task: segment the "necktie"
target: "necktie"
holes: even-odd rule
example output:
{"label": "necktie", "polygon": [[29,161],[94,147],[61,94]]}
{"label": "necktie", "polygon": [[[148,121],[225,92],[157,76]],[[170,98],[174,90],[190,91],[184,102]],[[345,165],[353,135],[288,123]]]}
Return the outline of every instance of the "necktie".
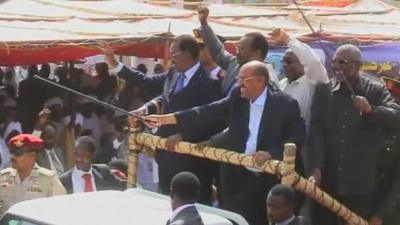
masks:
{"label": "necktie", "polygon": [[93,192],[93,185],[92,181],[91,177],[92,178],[91,174],[83,174],[82,177],[83,178],[85,183],[84,184],[84,192]]}
{"label": "necktie", "polygon": [[61,162],[56,154],[54,150],[52,150],[50,151],[49,152],[53,167],[55,167],[51,169],[56,171],[54,172],[56,172],[58,176],[61,176],[64,172],[64,168]]}
{"label": "necktie", "polygon": [[174,88],[174,93],[176,93],[180,91],[180,90],[184,88],[184,82],[186,77],[184,73],[181,73],[178,78],[176,82],[175,89]]}

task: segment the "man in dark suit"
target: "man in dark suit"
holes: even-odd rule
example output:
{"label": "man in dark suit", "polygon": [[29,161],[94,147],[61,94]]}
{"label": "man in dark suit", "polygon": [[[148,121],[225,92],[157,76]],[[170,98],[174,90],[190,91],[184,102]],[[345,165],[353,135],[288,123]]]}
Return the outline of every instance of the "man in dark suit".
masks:
{"label": "man in dark suit", "polygon": [[270,222],[270,225],[308,225],[309,223],[303,217],[294,215],[295,203],[295,193],[293,189],[285,185],[281,184],[278,184],[271,188],[268,195],[266,205],[267,203],[267,212],[268,218]]}
{"label": "man in dark suit", "polygon": [[[199,56],[199,50],[196,40],[191,35],[180,35],[172,43],[170,49],[170,55],[174,65],[167,73],[157,75],[147,76],[137,70],[131,69],[118,63],[115,59],[111,50],[105,46],[103,50],[110,68],[114,68],[114,72],[118,72],[118,76],[133,84],[140,86],[146,89],[162,88],[162,94],[133,112],[137,114],[158,113],[164,114],[191,108],[197,106],[207,104],[220,98],[220,87],[218,81],[211,78],[209,74],[200,64],[198,60]],[[200,203],[211,204],[211,195],[212,191],[211,187],[213,172],[216,164],[209,161],[190,156],[177,154],[164,151],[156,151],[156,160],[159,166],[159,183],[162,194],[169,194],[170,190],[170,182],[173,176],[182,171],[191,171],[199,177],[201,184]],[[195,125],[178,131],[178,126],[170,126],[159,129],[158,134],[163,137],[168,137],[168,144],[169,148],[173,148],[173,143],[180,140],[195,142],[205,141],[220,130],[220,126],[206,127],[199,125]]]}
{"label": "man in dark suit", "polygon": [[95,148],[95,144],[92,138],[87,136],[81,136],[76,140],[75,153],[74,151],[75,161],[75,167],[63,174],[60,178],[61,181],[67,191],[68,194],[82,192],[89,192],[103,190],[124,190],[124,185],[122,181],[112,175],[110,169],[107,165],[99,164],[91,164],[94,158]]}
{"label": "man in dark suit", "polygon": [[36,162],[40,166],[51,170],[57,174],[57,176],[61,176],[64,172],[64,160],[62,148],[56,146],[57,132],[56,128],[51,124],[47,124],[40,136],[44,143],[44,151],[40,151],[37,156]]}
{"label": "man in dark suit", "polygon": [[[241,153],[250,154],[255,154],[257,164],[262,165],[270,158],[282,160],[284,143],[291,142],[297,144],[297,149],[301,149],[305,139],[305,127],[304,122],[300,115],[299,107],[297,101],[282,92],[273,85],[269,84],[268,70],[262,62],[252,61],[240,67],[239,76],[239,87],[235,88],[230,96],[223,99],[204,106],[172,114],[146,116],[145,120],[149,126],[160,124],[164,125],[178,123],[182,128],[200,123],[204,126],[211,126],[220,121],[227,122],[228,130],[224,135],[221,146],[227,149]],[[244,168],[222,163],[220,167],[220,183],[219,198],[221,207],[241,214],[253,225],[263,225],[267,224],[265,209],[265,197],[269,189],[279,181],[275,176],[267,175]]]}
{"label": "man in dark suit", "polygon": [[181,172],[176,174],[171,181],[171,204],[173,211],[171,216],[167,222],[167,225],[203,225],[203,222],[194,204],[198,200],[200,189],[200,182],[198,178],[193,173],[187,172]]}
{"label": "man in dark suit", "polygon": [[[375,183],[376,168],[379,150],[382,139],[382,129],[391,129],[398,130],[400,122],[400,107],[395,102],[393,98],[384,86],[362,75],[361,70],[363,63],[361,49],[348,43],[339,47],[334,55],[332,67],[336,76],[330,80],[328,84],[320,84],[316,86],[312,107],[310,134],[310,157],[311,179],[329,194],[338,200],[355,213],[364,218],[370,215],[372,195]],[[338,216],[317,204],[312,211],[313,224],[337,225],[339,220]]]}

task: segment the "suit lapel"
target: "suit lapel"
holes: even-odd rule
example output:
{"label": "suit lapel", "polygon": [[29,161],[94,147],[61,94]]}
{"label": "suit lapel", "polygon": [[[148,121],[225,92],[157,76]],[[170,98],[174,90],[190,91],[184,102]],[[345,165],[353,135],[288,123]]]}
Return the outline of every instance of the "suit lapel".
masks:
{"label": "suit lapel", "polygon": [[240,142],[242,145],[240,152],[244,153],[246,148],[246,143],[248,139],[250,133],[249,128],[250,104],[249,100],[241,98],[241,104],[242,106],[237,109],[240,110],[237,115],[244,119],[237,120],[241,123],[240,124],[238,129],[242,131],[245,134],[241,135],[242,140]]}
{"label": "suit lapel", "polygon": [[166,76],[167,76],[167,79],[165,80],[163,92],[164,98],[168,103],[170,100],[170,96],[174,95],[173,94],[175,85],[179,74],[178,73],[174,68],[171,68]]}
{"label": "suit lapel", "polygon": [[38,158],[37,161],[40,162],[41,165],[40,166],[51,170],[50,163],[50,159],[49,159],[47,154],[45,150],[43,150],[38,154]]}
{"label": "suit lapel", "polygon": [[104,179],[103,175],[99,170],[98,168],[92,165],[92,171],[95,183],[96,189],[97,190],[102,190],[102,189],[105,185],[103,183]]}
{"label": "suit lapel", "polygon": [[68,194],[74,193],[73,192],[72,177],[72,170],[69,170],[67,173],[64,181],[63,184]]}
{"label": "suit lapel", "polygon": [[238,74],[239,69],[239,65],[236,65],[237,68],[233,69],[237,73],[233,73],[232,76],[228,76],[228,74],[226,74],[226,75],[222,82],[223,93],[228,93],[229,90],[232,85],[236,82],[236,78]]}
{"label": "suit lapel", "polygon": [[259,146],[260,142],[263,138],[264,137],[268,137],[267,130],[268,127],[271,127],[270,124],[272,117],[275,101],[275,96],[272,90],[270,89],[272,88],[269,84],[267,92],[267,96],[264,106],[263,114],[261,118],[258,135],[257,138],[257,149],[259,149]]}

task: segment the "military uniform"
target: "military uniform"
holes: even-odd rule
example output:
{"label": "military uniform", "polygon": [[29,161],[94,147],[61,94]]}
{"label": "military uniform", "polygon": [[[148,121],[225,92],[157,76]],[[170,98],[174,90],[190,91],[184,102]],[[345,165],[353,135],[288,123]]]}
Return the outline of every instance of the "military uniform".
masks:
{"label": "military uniform", "polygon": [[58,195],[63,195],[67,193],[65,189],[58,178],[54,172],[44,168],[35,165],[30,175],[21,182],[20,178],[16,170],[12,168],[8,168],[0,171],[0,215],[4,213],[9,207],[18,202],[32,199],[48,197]]}
{"label": "military uniform", "polygon": [[[43,140],[30,134],[20,134],[10,139],[8,143],[9,149],[13,159],[14,159],[15,168],[8,168],[0,171],[0,216],[10,207],[17,202],[34,199],[66,194],[66,191],[59,179],[54,172],[38,166],[35,162],[35,155],[29,155],[25,160],[29,159],[32,161],[19,161],[21,156],[22,157],[30,152],[37,152],[43,148]],[[33,168],[29,170],[29,176],[24,177],[21,181],[20,174],[17,169],[20,168],[22,162],[32,164]],[[22,168],[23,172],[27,172],[26,168]]]}

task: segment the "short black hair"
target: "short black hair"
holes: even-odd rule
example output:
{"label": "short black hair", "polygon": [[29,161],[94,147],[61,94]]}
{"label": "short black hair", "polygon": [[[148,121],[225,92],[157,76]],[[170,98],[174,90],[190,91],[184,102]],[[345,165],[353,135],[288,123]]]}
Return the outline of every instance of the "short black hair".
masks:
{"label": "short black hair", "polygon": [[268,52],[269,48],[269,46],[267,40],[264,35],[259,32],[253,32],[245,34],[245,37],[249,37],[252,38],[251,49],[255,51],[256,50],[260,50],[261,54],[262,57],[265,58]]}
{"label": "short black hair", "polygon": [[189,203],[193,203],[197,201],[199,193],[200,193],[200,182],[197,176],[193,173],[184,171],[177,174],[172,178],[171,183],[171,196],[175,196],[181,200],[182,202]]}
{"label": "short black hair", "polygon": [[88,136],[81,136],[79,137],[78,137],[75,143],[75,147],[84,145],[88,151],[89,152],[92,154],[95,154],[96,149],[94,139]]}
{"label": "short black hair", "polygon": [[295,194],[294,190],[290,187],[286,185],[282,184],[278,184],[276,185],[270,189],[269,194],[269,195],[276,196],[282,196],[284,200],[284,204],[287,206],[294,206],[295,202]]}
{"label": "short black hair", "polygon": [[189,52],[193,59],[198,59],[199,55],[199,49],[198,44],[195,38],[190,35],[181,35],[177,37],[176,38],[174,41],[180,51],[185,52]]}

